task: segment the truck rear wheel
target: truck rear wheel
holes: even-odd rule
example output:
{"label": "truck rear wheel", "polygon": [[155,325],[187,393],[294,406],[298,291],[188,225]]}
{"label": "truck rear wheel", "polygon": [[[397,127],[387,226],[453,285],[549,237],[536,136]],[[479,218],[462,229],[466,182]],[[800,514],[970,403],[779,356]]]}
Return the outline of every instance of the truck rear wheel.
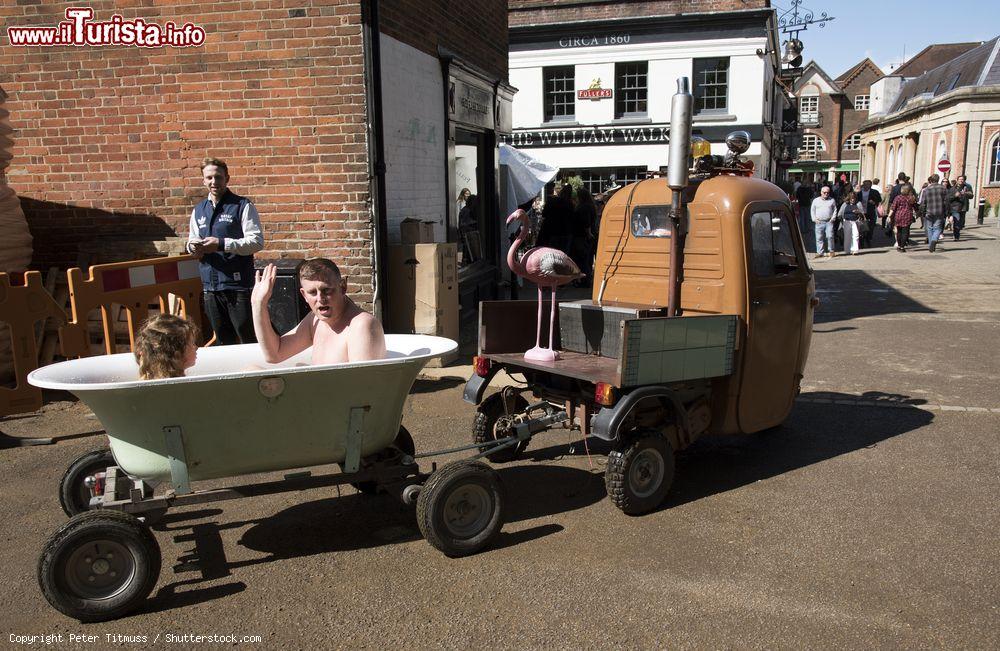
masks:
{"label": "truck rear wheel", "polygon": [[[521,412],[528,407],[528,403],[523,396],[518,394],[513,399],[513,408],[509,413],[505,407],[502,393],[496,393],[485,400],[477,409],[473,424],[473,444],[483,444],[495,441],[498,437],[496,430],[497,423],[500,418]],[[528,441],[526,440],[486,455],[487,459],[494,463],[505,463],[515,460],[528,445]],[[482,447],[481,451],[488,448]]]}
{"label": "truck rear wheel", "polygon": [[647,430],[640,430],[625,438],[622,444],[609,454],[605,478],[606,487],[609,498],[620,510],[629,515],[638,515],[651,511],[661,504],[670,490],[675,474],[674,454],[670,444],[661,434]]}

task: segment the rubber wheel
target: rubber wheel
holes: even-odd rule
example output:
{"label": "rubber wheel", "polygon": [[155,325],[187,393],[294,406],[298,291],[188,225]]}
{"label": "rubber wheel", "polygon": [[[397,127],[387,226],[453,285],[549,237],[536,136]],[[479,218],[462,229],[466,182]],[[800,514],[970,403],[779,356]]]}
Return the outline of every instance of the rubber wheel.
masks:
{"label": "rubber wheel", "polygon": [[417,521],[421,533],[430,544],[449,557],[460,557],[474,554],[491,544],[499,534],[503,524],[504,500],[503,490],[499,477],[495,471],[483,463],[463,461],[450,463],[432,474],[420,492],[417,503]]}
{"label": "rubber wheel", "polygon": [[610,453],[605,475],[605,483],[609,498],[620,510],[629,515],[639,515],[655,509],[663,502],[671,487],[675,472],[674,454],[670,443],[659,433],[644,431],[631,435],[621,446]]}
{"label": "rubber wheel", "polygon": [[55,609],[82,622],[106,621],[124,616],[144,602],[157,582],[161,565],[160,549],[149,529],[133,516],[122,512],[98,510],[85,512],[74,516],[50,537],[44,548],[38,564],[38,579],[43,595]]}
{"label": "rubber wheel", "polygon": [[[473,423],[473,443],[480,444],[496,441],[495,427],[499,418],[510,414],[506,412],[501,393],[496,393],[485,400],[477,409]],[[495,463],[506,463],[517,459],[527,446],[530,441],[526,440],[487,455],[487,459]],[[517,395],[514,400],[514,414],[522,411],[528,407],[528,402],[523,396]]]}
{"label": "rubber wheel", "polygon": [[[411,435],[405,427],[401,426],[393,442],[392,447],[407,455],[412,457],[415,453],[415,444]],[[375,495],[378,491],[378,483],[375,481],[366,481],[362,482],[350,483],[354,488],[365,495]]]}
{"label": "rubber wheel", "polygon": [[87,477],[105,471],[108,467],[115,466],[116,462],[110,450],[106,448],[88,452],[76,459],[68,468],[60,481],[59,496],[61,506],[65,513],[71,517],[89,510],[90,492],[84,482]]}

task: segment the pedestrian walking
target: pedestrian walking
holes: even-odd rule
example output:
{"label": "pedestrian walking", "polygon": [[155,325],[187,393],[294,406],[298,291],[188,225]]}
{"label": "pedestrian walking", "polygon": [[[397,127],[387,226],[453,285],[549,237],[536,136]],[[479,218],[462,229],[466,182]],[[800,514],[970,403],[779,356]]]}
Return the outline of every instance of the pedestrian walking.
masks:
{"label": "pedestrian walking", "polygon": [[815,251],[815,245],[814,230],[811,226],[811,205],[816,195],[814,188],[811,183],[802,183],[795,191],[795,195],[798,202],[799,209],[798,213],[799,227],[807,250]]}
{"label": "pedestrian walking", "polygon": [[940,179],[939,174],[932,174],[928,179],[927,184],[921,193],[919,203],[923,217],[928,243],[929,252],[935,252],[943,231],[946,207],[947,190],[939,183]]}
{"label": "pedestrian walking", "polygon": [[859,251],[860,229],[864,223],[864,205],[853,191],[848,191],[842,204],[838,211],[838,216],[842,219],[843,231],[843,249],[846,254],[857,255]]}
{"label": "pedestrian walking", "polygon": [[835,254],[834,229],[834,219],[837,208],[836,202],[831,195],[831,186],[823,186],[820,191],[820,196],[815,198],[811,205],[811,219],[813,223],[816,243],[816,253],[814,257],[819,258],[827,255],[832,258]]}
{"label": "pedestrian walking", "polygon": [[889,217],[890,222],[894,225],[896,233],[896,251],[905,252],[909,237],[910,226],[914,221],[914,211],[915,199],[911,184],[904,184],[890,206]]}
{"label": "pedestrian walking", "polygon": [[875,225],[878,220],[878,209],[882,202],[882,197],[878,190],[873,185],[872,181],[866,180],[861,183],[861,190],[857,194],[857,198],[864,208],[863,212],[866,223],[866,227],[865,232],[862,236],[862,243],[865,248],[870,248]]}
{"label": "pedestrian walking", "polygon": [[949,199],[949,209],[952,220],[952,229],[954,241],[960,241],[960,230],[964,229],[966,216],[974,193],[971,186],[967,183],[965,175],[959,175],[956,180],[955,185],[950,194]]}

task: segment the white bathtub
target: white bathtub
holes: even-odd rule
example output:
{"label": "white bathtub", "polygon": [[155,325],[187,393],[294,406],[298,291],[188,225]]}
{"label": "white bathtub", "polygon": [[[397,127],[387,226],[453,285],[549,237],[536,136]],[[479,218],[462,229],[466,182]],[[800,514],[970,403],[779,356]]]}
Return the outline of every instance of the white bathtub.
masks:
{"label": "white bathtub", "polygon": [[[199,480],[333,463],[351,463],[389,446],[397,435],[405,399],[419,371],[429,359],[453,352],[458,345],[450,339],[421,335],[386,335],[387,358],[370,362],[309,366],[311,348],[280,364],[266,365],[257,344],[203,348],[186,377],[157,380],[138,380],[138,368],[131,353],[92,357],[50,365],[32,372],[27,380],[37,387],[70,391],[91,408],[105,428],[117,463],[126,473],[149,480]],[[241,371],[252,365],[262,366],[265,370]]]}

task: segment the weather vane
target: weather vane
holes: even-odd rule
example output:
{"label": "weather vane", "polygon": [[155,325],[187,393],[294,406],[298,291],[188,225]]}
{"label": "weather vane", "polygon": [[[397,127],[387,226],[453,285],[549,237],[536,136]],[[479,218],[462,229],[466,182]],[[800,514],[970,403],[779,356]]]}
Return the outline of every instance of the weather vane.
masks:
{"label": "weather vane", "polygon": [[801,16],[799,10],[802,4],[802,0],[791,0],[791,8],[785,11],[779,16],[778,25],[781,32],[787,35],[788,39],[784,42],[785,52],[782,59],[785,64],[795,68],[801,61],[801,54],[804,46],[799,38],[801,32],[807,30],[809,25],[815,24],[822,29],[827,22],[836,19],[824,12],[817,17],[812,10],[805,8]]}

